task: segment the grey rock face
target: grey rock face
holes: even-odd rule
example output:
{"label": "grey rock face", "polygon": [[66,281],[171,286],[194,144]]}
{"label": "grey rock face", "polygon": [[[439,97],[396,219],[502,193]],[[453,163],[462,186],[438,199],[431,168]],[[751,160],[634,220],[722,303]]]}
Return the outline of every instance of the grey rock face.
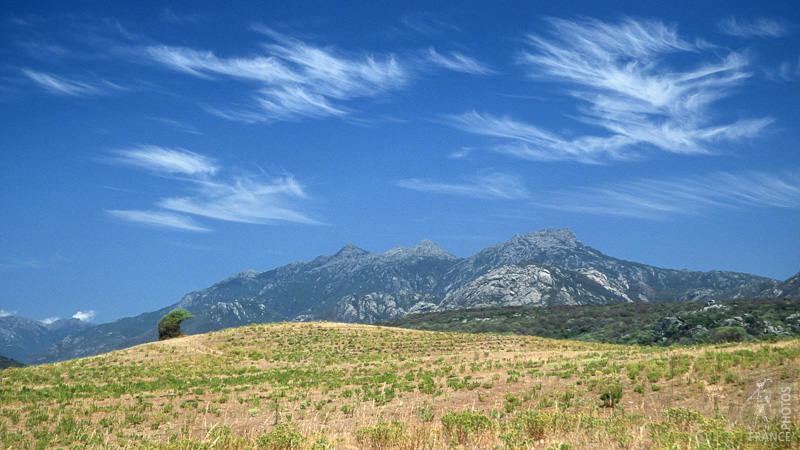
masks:
{"label": "grey rock face", "polygon": [[558,304],[571,305],[630,301],[630,299],[609,283],[602,274],[590,271],[586,273],[570,271],[553,266],[546,266],[538,264],[506,266],[492,270],[486,274],[448,294],[439,306],[440,310],[471,308],[490,306],[542,306]]}
{"label": "grey rock face", "polygon": [[413,312],[421,312],[425,310],[431,310],[439,299],[433,295],[404,291],[394,295],[385,293],[373,293],[362,295],[351,295],[343,297],[332,310],[316,318],[333,320],[351,323],[369,323],[401,317]]}

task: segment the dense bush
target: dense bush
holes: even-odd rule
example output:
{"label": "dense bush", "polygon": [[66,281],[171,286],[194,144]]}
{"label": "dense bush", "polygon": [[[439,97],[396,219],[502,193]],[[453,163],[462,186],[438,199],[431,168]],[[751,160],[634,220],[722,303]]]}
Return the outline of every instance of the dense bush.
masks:
{"label": "dense bush", "polygon": [[[705,302],[647,303],[634,303],[595,305],[534,307],[513,306],[447,311],[407,316],[382,323],[383,325],[434,331],[531,335],[549,338],[625,344],[666,346],[705,343],[739,342],[756,339],[772,340],[784,337],[800,337],[800,299],[778,298],[721,300],[709,308]],[[769,335],[763,331],[768,328],[772,330]],[[665,322],[670,317],[678,321]]]}
{"label": "dense bush", "polygon": [[748,334],[744,328],[740,327],[721,327],[713,330],[711,333],[711,342],[716,343],[741,342],[748,340]]}
{"label": "dense bush", "polygon": [[481,434],[492,429],[493,423],[491,419],[481,414],[475,413],[468,411],[450,412],[441,417],[444,432],[453,439],[460,445],[465,445],[472,439],[476,439]]}
{"label": "dense bush", "polygon": [[169,339],[183,336],[180,326],[181,322],[195,316],[183,309],[177,309],[179,310],[174,310],[164,316],[158,323],[159,340]]}

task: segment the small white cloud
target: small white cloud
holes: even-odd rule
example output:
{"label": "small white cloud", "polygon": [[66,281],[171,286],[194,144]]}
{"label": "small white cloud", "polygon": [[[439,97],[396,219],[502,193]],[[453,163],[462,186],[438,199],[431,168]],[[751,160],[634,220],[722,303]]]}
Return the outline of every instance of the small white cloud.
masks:
{"label": "small white cloud", "polygon": [[96,315],[96,311],[94,310],[90,310],[88,311],[84,311],[86,312],[80,311],[77,312],[71,317],[82,321],[88,322],[92,320]]}
{"label": "small white cloud", "polygon": [[0,309],[0,317],[4,317],[16,315],[16,312],[12,312]]}
{"label": "small white cloud", "polygon": [[451,152],[448,156],[448,158],[455,159],[459,159],[464,158],[468,156],[474,151],[477,149],[474,147],[461,147],[461,148],[455,151]]}
{"label": "small white cloud", "polygon": [[718,23],[718,28],[722,33],[738,37],[747,38],[760,37],[773,38],[777,38],[782,36],[789,32],[790,27],[783,22],[777,20],[762,18],[751,20],[739,20],[731,16],[727,19],[723,20]]}
{"label": "small white cloud", "polygon": [[61,319],[61,318],[57,316],[52,316],[54,317],[49,317],[42,320],[40,321],[43,323],[48,325],[53,323]]}

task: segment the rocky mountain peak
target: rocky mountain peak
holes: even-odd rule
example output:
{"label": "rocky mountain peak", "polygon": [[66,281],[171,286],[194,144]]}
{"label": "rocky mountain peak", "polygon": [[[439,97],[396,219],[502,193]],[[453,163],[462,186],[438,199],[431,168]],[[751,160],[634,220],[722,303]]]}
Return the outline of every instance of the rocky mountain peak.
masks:
{"label": "rocky mountain peak", "polygon": [[424,239],[413,247],[396,247],[386,252],[384,255],[388,257],[422,257],[446,259],[453,260],[458,258],[445,250],[432,241],[427,239]]}
{"label": "rocky mountain peak", "polygon": [[352,243],[348,243],[338,252],[332,257],[338,259],[343,259],[356,258],[360,256],[368,255],[370,253],[356,246]]}
{"label": "rocky mountain peak", "polygon": [[444,257],[450,259],[457,259],[457,257],[448,252],[432,241],[427,239],[422,239],[416,246],[411,249],[414,254],[418,256],[437,257]]}
{"label": "rocky mountain peak", "polygon": [[220,282],[215,284],[221,284],[229,282],[234,280],[241,279],[249,279],[256,278],[260,272],[253,270],[248,269],[240,272],[231,276]]}
{"label": "rocky mountain peak", "polygon": [[511,239],[525,241],[538,247],[544,249],[559,247],[574,248],[578,246],[580,242],[574,232],[568,228],[557,229],[547,228],[549,229],[538,231],[534,231],[521,235],[517,235]]}

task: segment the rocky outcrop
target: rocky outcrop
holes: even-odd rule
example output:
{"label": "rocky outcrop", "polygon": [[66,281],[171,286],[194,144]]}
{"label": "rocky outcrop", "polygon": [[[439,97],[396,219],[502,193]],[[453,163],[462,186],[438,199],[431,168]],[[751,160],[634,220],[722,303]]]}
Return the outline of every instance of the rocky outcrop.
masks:
{"label": "rocky outcrop", "polygon": [[666,341],[670,339],[676,340],[682,337],[696,338],[702,334],[708,332],[707,328],[701,325],[697,325],[693,326],[689,324],[684,319],[676,317],[666,317],[653,325],[651,330],[655,341]]}
{"label": "rocky outcrop", "polygon": [[448,294],[439,306],[440,310],[472,308],[491,306],[523,306],[572,305],[631,301],[606,279],[603,275],[593,271],[583,272],[571,271],[557,267],[530,263],[530,264],[506,266],[490,271],[486,274]]}
{"label": "rocky outcrop", "polygon": [[369,323],[391,319],[404,316],[408,314],[427,312],[436,309],[436,305],[441,298],[428,294],[422,294],[415,292],[404,291],[397,294],[379,293],[373,293],[362,295],[352,295],[346,296],[331,310],[313,319],[332,320],[353,323]]}

